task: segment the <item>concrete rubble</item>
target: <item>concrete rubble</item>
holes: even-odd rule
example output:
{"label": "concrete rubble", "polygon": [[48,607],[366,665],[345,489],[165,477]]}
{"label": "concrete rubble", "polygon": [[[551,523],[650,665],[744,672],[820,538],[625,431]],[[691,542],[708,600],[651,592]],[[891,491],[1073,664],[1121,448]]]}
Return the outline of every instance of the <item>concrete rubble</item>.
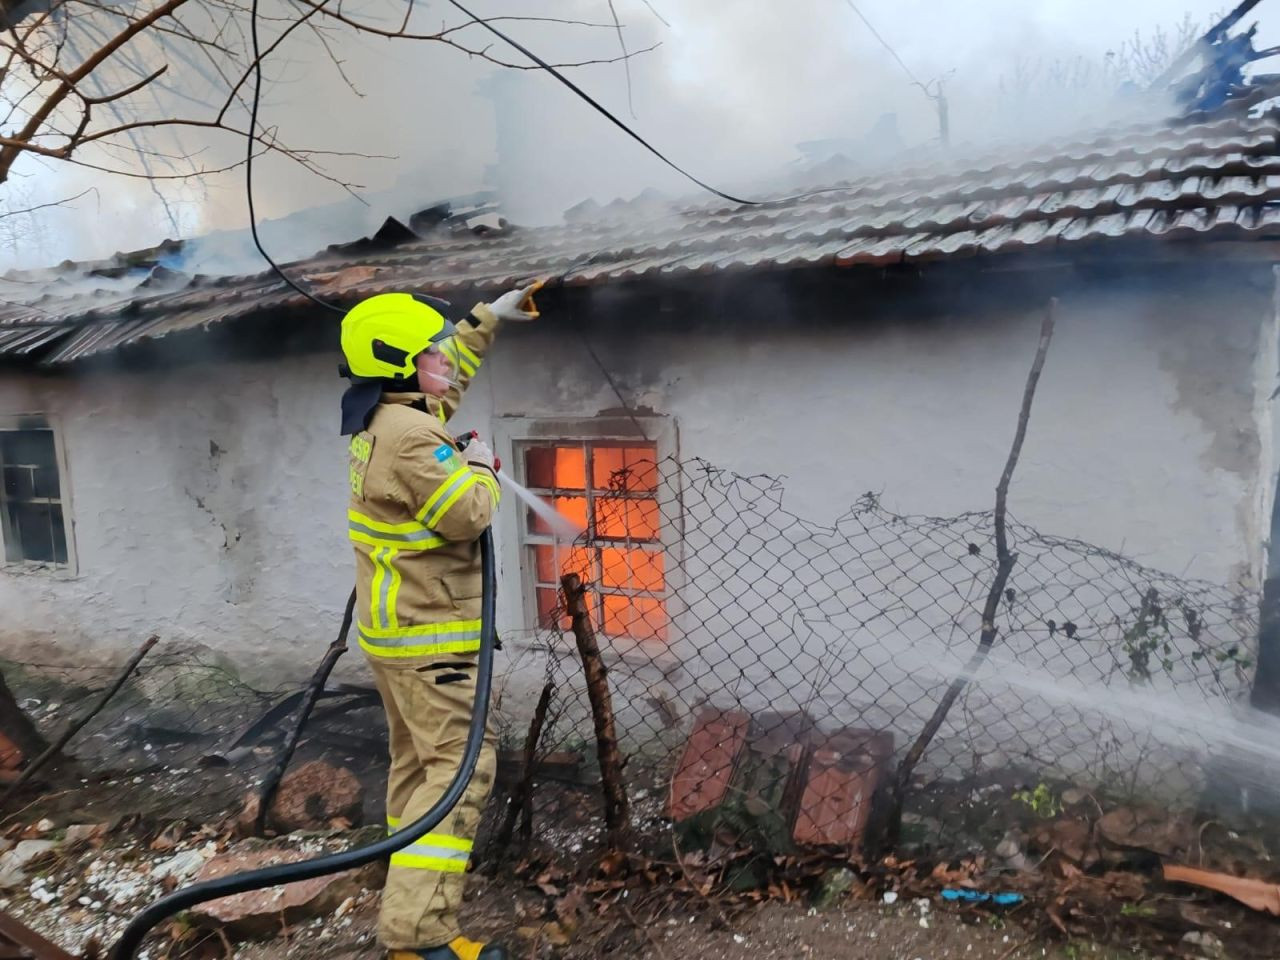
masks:
{"label": "concrete rubble", "polygon": [[0,889],[16,887],[24,883],[27,877],[26,868],[33,860],[55,848],[57,844],[51,840],[29,839],[21,841],[12,849],[0,856]]}
{"label": "concrete rubble", "polygon": [[[301,766],[284,777],[272,802],[267,821],[269,827],[279,833],[343,829],[359,823],[364,799],[364,789],[357,777],[347,768],[319,761],[314,761]],[[237,820],[237,830],[243,836],[250,836],[259,811],[259,801],[256,791],[246,797]]]}
{"label": "concrete rubble", "polygon": [[[246,938],[274,935],[285,925],[336,912],[342,904],[353,900],[362,890],[380,885],[380,871],[375,867],[343,872],[222,898],[194,908],[192,917],[196,922],[218,927],[229,935]],[[240,844],[202,865],[194,880],[200,882],[272,866],[310,859],[313,854],[249,841]]]}
{"label": "concrete rubble", "polygon": [[[77,824],[58,829],[51,826],[47,837],[22,840],[0,855],[0,872],[8,879],[0,895],[0,910],[73,953],[81,953],[92,944],[111,945],[138,910],[179,886],[271,863],[309,859],[370,842],[369,830],[305,835],[295,834],[270,840],[230,842],[213,827],[189,828],[170,843],[149,845],[127,831],[109,832],[103,824]],[[218,901],[190,919],[211,922],[237,937],[274,936],[280,932],[283,916],[292,925],[330,917],[346,903],[348,911],[382,881],[377,867]]]}

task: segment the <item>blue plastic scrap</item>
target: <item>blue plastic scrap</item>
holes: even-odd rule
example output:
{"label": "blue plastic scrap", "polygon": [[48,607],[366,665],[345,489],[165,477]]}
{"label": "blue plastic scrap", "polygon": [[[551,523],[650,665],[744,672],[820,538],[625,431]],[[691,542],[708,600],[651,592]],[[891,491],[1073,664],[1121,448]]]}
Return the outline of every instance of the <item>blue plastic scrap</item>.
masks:
{"label": "blue plastic scrap", "polygon": [[975,903],[983,903],[988,902],[1001,906],[1007,906],[1019,904],[1023,901],[1023,895],[1015,892],[1003,892],[994,894],[968,889],[947,888],[940,893],[944,900],[955,902],[959,901]]}

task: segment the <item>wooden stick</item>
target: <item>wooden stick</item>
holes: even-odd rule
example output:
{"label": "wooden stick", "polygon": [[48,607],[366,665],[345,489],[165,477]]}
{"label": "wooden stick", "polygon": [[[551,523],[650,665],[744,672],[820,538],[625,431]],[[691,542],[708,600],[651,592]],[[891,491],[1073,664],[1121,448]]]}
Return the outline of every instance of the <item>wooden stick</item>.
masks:
{"label": "wooden stick", "polygon": [[607,677],[607,673],[588,611],[585,587],[576,573],[562,575],[561,582],[578,650],[583,664],[597,741],[597,752],[601,773],[608,843],[611,850],[625,851],[629,820],[629,804],[622,776],[622,761],[616,736],[615,719]]}
{"label": "wooden stick", "polygon": [[994,520],[997,557],[996,571],[983,608],[979,645],[961,674],[954,679],[900,765],[891,790],[890,824],[891,840],[896,840],[907,782],[968,680],[985,661],[997,635],[995,617],[1010,574],[1018,557],[1009,551],[1007,539],[1007,502],[1008,490],[1019,459],[1026,433],[1033,401],[1054,329],[1058,302],[1055,298],[1050,300],[1043,318],[1037,351],[1026,382],[1014,440],[997,487]]}
{"label": "wooden stick", "polygon": [[41,754],[26,767],[16,781],[11,784],[0,799],[0,806],[4,805],[18,789],[60,752],[81,729],[106,706],[109,701],[116,695],[144,657],[158,642],[158,636],[152,635],[139,648],[121,671],[112,685],[89,711],[78,720],[73,722],[64,733]]}
{"label": "wooden stick", "polygon": [[338,659],[347,649],[347,638],[353,620],[356,592],[353,587],[348,599],[338,637],[333,641],[313,676],[298,713],[296,722],[277,759],[276,765],[264,780],[258,794],[258,805],[253,824],[253,836],[263,835],[269,808],[291,760],[305,725]]}
{"label": "wooden stick", "polygon": [[528,841],[531,830],[531,811],[532,789],[534,776],[536,747],[541,737],[551,697],[555,688],[553,683],[548,681],[543,688],[532,718],[523,748],[523,768],[521,778],[513,791],[505,820],[494,841],[494,847],[499,857],[511,842],[516,822],[523,814],[522,829],[522,838]]}

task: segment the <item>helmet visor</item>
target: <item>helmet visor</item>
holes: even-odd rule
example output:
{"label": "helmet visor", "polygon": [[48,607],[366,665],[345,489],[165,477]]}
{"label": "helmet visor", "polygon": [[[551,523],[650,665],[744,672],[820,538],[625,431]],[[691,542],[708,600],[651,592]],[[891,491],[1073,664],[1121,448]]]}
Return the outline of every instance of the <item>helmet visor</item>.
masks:
{"label": "helmet visor", "polygon": [[447,359],[453,371],[454,380],[464,378],[469,379],[475,375],[480,365],[480,359],[476,354],[466,347],[456,335],[451,335],[434,342],[428,352],[438,352]]}
{"label": "helmet visor", "polygon": [[418,365],[419,374],[427,377],[438,385],[450,388],[460,389],[458,355],[450,337],[432,342],[425,351],[425,361],[420,361]]}

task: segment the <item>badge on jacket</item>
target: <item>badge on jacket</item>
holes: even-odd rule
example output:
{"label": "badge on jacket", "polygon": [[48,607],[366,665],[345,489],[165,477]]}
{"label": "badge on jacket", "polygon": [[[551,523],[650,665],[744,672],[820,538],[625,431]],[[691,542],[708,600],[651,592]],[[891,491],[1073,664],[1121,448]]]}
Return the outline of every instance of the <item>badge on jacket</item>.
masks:
{"label": "badge on jacket", "polygon": [[451,473],[463,468],[464,464],[460,457],[456,448],[449,444],[441,444],[434,452],[436,459]]}
{"label": "badge on jacket", "polygon": [[375,439],[373,435],[364,431],[352,436],[349,447],[349,478],[352,495],[358,499],[364,500],[364,482],[371,458]]}

